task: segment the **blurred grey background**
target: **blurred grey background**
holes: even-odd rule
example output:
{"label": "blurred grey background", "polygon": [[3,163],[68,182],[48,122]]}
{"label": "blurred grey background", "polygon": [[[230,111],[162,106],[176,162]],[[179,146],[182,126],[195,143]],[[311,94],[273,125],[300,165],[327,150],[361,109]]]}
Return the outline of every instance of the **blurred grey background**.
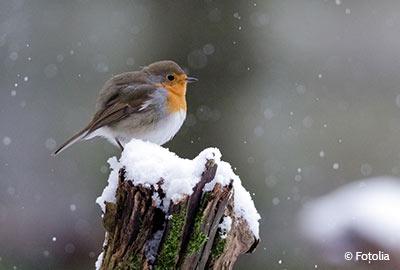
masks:
{"label": "blurred grey background", "polygon": [[120,153],[117,149],[100,139],[76,145],[55,158],[50,156],[51,151],[90,119],[98,91],[106,80],[114,74],[135,69],[161,59],[175,60],[201,81],[189,87],[188,96],[189,114],[182,131],[166,146],[181,156],[193,159],[204,147],[215,146],[220,148],[224,159],[235,167],[245,186],[252,194],[262,218],[260,226],[262,241],[254,254],[241,256],[235,269],[339,269],[324,260],[319,253],[308,248],[299,234],[296,215],[304,203],[357,179],[381,175],[400,176],[400,3],[396,1],[299,0],[253,1],[165,1],[23,0],[0,0],[0,269],[93,269],[104,238],[99,208],[94,202],[106,184],[108,173],[107,158]]}

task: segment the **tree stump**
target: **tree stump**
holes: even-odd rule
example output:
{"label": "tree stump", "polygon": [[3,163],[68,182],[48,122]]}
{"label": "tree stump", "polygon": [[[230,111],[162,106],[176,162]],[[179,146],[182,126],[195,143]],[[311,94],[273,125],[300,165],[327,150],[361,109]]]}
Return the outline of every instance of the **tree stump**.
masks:
{"label": "tree stump", "polygon": [[[188,196],[176,203],[171,202],[166,213],[156,206],[152,195],[156,194],[163,199],[163,192],[160,188],[148,187],[141,185],[134,185],[131,179],[125,179],[125,172],[123,168],[119,170],[119,179],[116,194],[116,203],[106,202],[106,210],[103,217],[103,223],[106,230],[106,237],[103,249],[103,257],[100,268],[101,270],[166,269],[232,269],[235,262],[240,254],[253,251],[259,242],[249,228],[246,221],[234,215],[233,185],[222,186],[216,183],[212,191],[203,192],[204,186],[215,178],[217,164],[212,160],[208,160],[200,180],[194,188],[192,195]],[[227,217],[233,221],[229,232],[224,235],[223,229],[219,224]],[[160,184],[164,180],[160,179]]]}

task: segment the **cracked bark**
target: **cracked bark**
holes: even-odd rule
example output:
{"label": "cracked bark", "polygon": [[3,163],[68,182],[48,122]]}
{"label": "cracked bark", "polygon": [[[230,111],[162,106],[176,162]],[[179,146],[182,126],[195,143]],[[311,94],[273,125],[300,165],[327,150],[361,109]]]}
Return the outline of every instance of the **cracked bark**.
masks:
{"label": "cracked bark", "polygon": [[[167,214],[155,206],[152,196],[155,192],[161,197],[165,196],[161,189],[156,190],[140,185],[135,186],[130,179],[126,179],[123,168],[119,173],[119,182],[116,194],[116,203],[106,203],[106,211],[103,217],[103,224],[106,231],[106,244],[103,248],[103,259],[100,270],[167,269],[232,269],[239,255],[248,252],[252,252],[258,243],[244,220],[234,215],[233,188],[232,184],[223,187],[217,183],[213,190],[204,193],[203,189],[206,184],[213,180],[218,166],[212,159],[206,163],[200,182],[194,187],[192,195],[187,197],[176,203],[171,203]],[[232,228],[223,240],[218,226],[225,216],[232,217]]]}

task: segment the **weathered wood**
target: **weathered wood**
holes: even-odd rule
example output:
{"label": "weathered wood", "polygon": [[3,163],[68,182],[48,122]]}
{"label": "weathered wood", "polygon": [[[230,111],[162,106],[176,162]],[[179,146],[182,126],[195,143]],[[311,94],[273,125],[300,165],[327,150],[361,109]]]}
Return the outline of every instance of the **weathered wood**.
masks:
{"label": "weathered wood", "polygon": [[[156,207],[153,196],[156,192],[161,198],[165,195],[160,188],[156,190],[140,185],[133,185],[131,180],[125,178],[125,173],[122,168],[119,175],[119,182],[116,194],[116,203],[107,202],[103,220],[106,231],[106,242],[102,264],[100,269],[104,270],[163,269],[231,269],[239,255],[252,250],[257,245],[257,241],[244,220],[237,218],[234,214],[233,188],[232,184],[223,187],[219,184],[215,185],[212,191],[203,193],[204,186],[214,179],[217,167],[213,160],[209,160],[206,165],[200,181],[194,188],[192,195],[183,199],[177,203],[171,202],[167,213]],[[225,239],[221,238],[219,225],[225,215],[232,218],[232,227]],[[159,185],[163,184],[161,178]]]}

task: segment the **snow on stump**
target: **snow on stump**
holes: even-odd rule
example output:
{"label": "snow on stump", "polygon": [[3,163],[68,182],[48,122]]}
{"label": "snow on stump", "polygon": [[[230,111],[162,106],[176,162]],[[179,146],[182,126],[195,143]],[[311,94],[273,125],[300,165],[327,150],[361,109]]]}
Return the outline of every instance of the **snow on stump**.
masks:
{"label": "snow on stump", "polygon": [[101,270],[122,269],[232,269],[239,255],[253,251],[259,242],[259,216],[249,193],[244,189],[238,176],[234,174],[229,164],[220,160],[221,154],[217,148],[209,148],[203,151],[194,160],[182,159],[161,146],[133,139],[125,148],[119,161],[115,157],[108,159],[112,170],[108,180],[108,185],[96,201],[103,210],[103,222],[106,232],[103,250],[96,263],[96,268]]}

